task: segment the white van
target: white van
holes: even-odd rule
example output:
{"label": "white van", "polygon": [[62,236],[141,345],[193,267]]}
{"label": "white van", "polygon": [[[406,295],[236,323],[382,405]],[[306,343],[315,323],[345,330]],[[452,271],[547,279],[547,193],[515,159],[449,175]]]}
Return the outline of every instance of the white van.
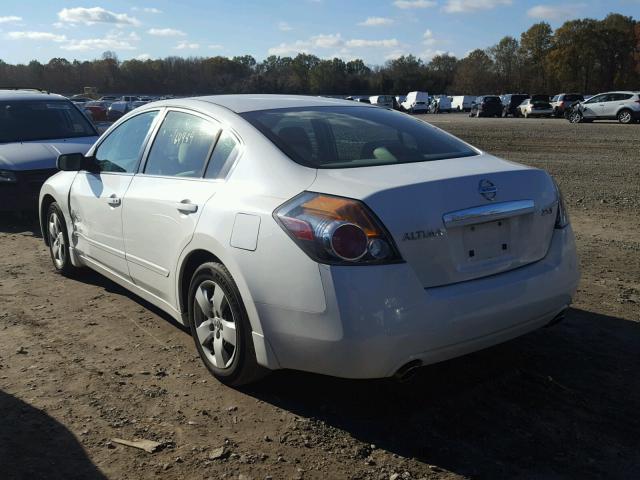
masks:
{"label": "white van", "polygon": [[438,112],[443,113],[450,113],[452,110],[452,102],[451,100],[448,96],[444,95],[440,95],[437,99]]}
{"label": "white van", "polygon": [[428,108],[429,96],[427,92],[414,91],[408,93],[405,101],[401,105],[404,110],[408,112],[413,113],[421,112],[426,113]]}
{"label": "white van", "polygon": [[393,97],[390,95],[380,95],[376,96],[373,96],[369,97],[370,103],[373,105],[381,106],[382,107],[393,108]]}
{"label": "white van", "polygon": [[471,111],[472,104],[476,97],[472,96],[462,95],[460,96],[453,96],[452,99],[451,106],[452,110],[463,112],[461,111]]}

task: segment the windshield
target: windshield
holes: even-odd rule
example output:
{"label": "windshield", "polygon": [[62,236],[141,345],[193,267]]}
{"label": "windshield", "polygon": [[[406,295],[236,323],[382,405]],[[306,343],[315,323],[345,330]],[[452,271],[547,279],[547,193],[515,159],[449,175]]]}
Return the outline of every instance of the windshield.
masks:
{"label": "windshield", "polygon": [[241,115],[259,130],[296,163],[315,168],[347,168],[427,161],[476,155],[475,151],[459,140],[411,116],[388,110],[363,107],[304,107],[246,112]]}
{"label": "windshield", "polygon": [[64,100],[41,100],[35,101],[18,100],[14,101],[0,101],[0,143],[14,142],[95,136],[98,134],[90,123],[71,102]]}

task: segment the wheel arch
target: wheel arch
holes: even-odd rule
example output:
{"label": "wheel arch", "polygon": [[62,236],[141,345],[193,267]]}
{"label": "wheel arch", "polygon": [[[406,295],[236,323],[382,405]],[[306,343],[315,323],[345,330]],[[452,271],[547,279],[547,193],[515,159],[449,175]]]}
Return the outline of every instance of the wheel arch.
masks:
{"label": "wheel arch", "polygon": [[40,203],[39,212],[39,220],[42,237],[46,245],[49,246],[49,237],[47,234],[46,226],[47,218],[47,213],[49,208],[51,204],[56,202],[56,199],[50,193],[46,193],[42,198]]}
{"label": "wheel arch", "polygon": [[281,368],[277,357],[264,333],[260,319],[250,291],[238,265],[233,261],[233,257],[220,252],[224,252],[224,248],[220,246],[220,250],[213,248],[201,238],[194,238],[192,248],[183,254],[177,270],[177,290],[178,309],[185,325],[189,327],[188,308],[188,301],[189,285],[194,272],[201,264],[212,261],[220,263],[225,266],[231,275],[238,289],[250,323],[252,332],[252,338],[258,364],[270,369],[276,369]]}

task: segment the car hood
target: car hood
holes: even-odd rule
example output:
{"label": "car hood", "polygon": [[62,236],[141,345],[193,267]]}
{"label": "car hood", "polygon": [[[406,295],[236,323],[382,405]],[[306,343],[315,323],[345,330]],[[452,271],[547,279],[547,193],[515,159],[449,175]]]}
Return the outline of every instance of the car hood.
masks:
{"label": "car hood", "polygon": [[56,168],[56,162],[57,158],[60,154],[73,153],[86,153],[99,137],[96,136],[65,139],[45,140],[0,144],[0,169],[17,170],[35,170]]}

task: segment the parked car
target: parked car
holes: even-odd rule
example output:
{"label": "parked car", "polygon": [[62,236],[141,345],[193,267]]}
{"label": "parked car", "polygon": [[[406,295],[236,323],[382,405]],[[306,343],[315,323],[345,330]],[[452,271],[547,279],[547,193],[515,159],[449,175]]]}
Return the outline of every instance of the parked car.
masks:
{"label": "parked car", "polygon": [[420,113],[418,112],[426,113],[428,108],[429,102],[429,96],[427,92],[414,91],[408,93],[405,101],[401,103],[403,110],[410,113]]}
{"label": "parked car", "polygon": [[519,112],[519,116],[523,116],[526,118],[537,116],[538,117],[546,116],[550,116],[554,113],[550,103],[547,101],[527,99],[520,104],[518,108]]}
{"label": "parked car", "polygon": [[451,100],[446,95],[440,95],[432,98],[429,104],[429,113],[451,113]]}
{"label": "parked car", "polygon": [[614,92],[609,92],[596,95],[585,101],[575,104],[568,116],[569,121],[573,123],[588,122],[595,120],[617,119],[621,123],[626,124],[640,121],[640,92],[626,91],[618,91]]}
{"label": "parked car", "polygon": [[87,113],[88,112],[90,116],[93,121],[107,121],[107,113],[110,103],[103,101],[90,101],[92,102],[87,102],[82,105],[82,109]]}
{"label": "parked car", "polygon": [[[127,113],[140,106],[147,102],[141,102],[138,100],[120,100],[110,104],[107,111],[107,121],[115,121],[117,120]],[[129,98],[138,98],[136,97],[126,97]]]}
{"label": "parked car", "polygon": [[118,98],[118,97],[111,95],[107,95],[99,98],[99,101],[108,102],[113,102],[119,99]]}
{"label": "parked car", "polygon": [[203,363],[219,380],[236,386],[253,380],[265,370],[288,368],[350,378],[405,376],[413,369],[500,343],[559,320],[572,301],[579,277],[573,233],[558,189],[548,172],[491,156],[430,125],[394,111],[337,99],[283,95],[222,95],[151,103],[131,112],[111,127],[86,154],[63,155],[57,160],[62,171],[44,183],[40,197],[41,227],[56,270],[68,274],[77,266],[89,266],[163,310],[190,329]]}
{"label": "parked car", "polygon": [[502,104],[499,96],[491,95],[486,95],[477,97],[471,108],[469,115],[471,117],[500,117],[502,113]]}
{"label": "parked car", "polygon": [[97,132],[91,123],[80,111],[76,105],[63,96],[30,91],[12,90],[0,90],[0,212],[36,211],[38,203],[38,194],[44,181],[56,172],[56,158],[61,153],[86,152],[97,138]]}
{"label": "parked car", "polygon": [[572,93],[562,93],[553,97],[551,101],[551,105],[553,109],[553,114],[559,117],[564,116],[565,111],[570,110],[573,105],[578,102],[584,101],[584,97],[580,94]]}
{"label": "parked car", "polygon": [[394,108],[394,98],[390,95],[378,95],[369,97],[370,102],[371,104],[388,108]]}
{"label": "parked car", "polygon": [[515,117],[521,114],[519,107],[523,102],[529,98],[529,95],[521,93],[522,94],[505,94],[500,97],[503,105],[502,112],[502,117],[506,118],[510,115]]}
{"label": "parked car", "polygon": [[476,97],[472,96],[464,95],[459,96],[453,96],[451,102],[452,103],[451,108],[460,112],[464,111],[467,112],[471,110],[472,104]]}

